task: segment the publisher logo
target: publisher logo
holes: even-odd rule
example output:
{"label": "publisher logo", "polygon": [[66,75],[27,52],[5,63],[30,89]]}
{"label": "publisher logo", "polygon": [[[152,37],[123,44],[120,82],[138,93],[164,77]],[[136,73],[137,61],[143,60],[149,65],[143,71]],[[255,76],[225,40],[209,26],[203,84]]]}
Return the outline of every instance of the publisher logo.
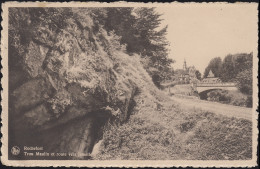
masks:
{"label": "publisher logo", "polygon": [[20,148],[16,146],[13,146],[11,150],[11,153],[14,155],[18,155],[20,152]]}

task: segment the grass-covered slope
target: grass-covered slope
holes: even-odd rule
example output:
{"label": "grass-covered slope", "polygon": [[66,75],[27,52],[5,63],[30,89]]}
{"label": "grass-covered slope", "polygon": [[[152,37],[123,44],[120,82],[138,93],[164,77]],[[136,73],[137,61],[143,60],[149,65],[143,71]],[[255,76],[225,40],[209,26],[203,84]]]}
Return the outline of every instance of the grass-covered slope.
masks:
{"label": "grass-covered slope", "polygon": [[252,151],[252,123],[246,120],[227,117],[208,112],[204,112],[200,110],[191,109],[187,111],[182,109],[182,105],[177,105],[170,100],[164,93],[155,90],[148,95],[149,86],[147,86],[147,91],[136,96],[137,104],[129,121],[121,126],[111,126],[105,131],[103,141],[101,144],[100,151],[95,159],[117,159],[160,160],[182,160],[186,159],[193,160],[240,160],[251,159]]}

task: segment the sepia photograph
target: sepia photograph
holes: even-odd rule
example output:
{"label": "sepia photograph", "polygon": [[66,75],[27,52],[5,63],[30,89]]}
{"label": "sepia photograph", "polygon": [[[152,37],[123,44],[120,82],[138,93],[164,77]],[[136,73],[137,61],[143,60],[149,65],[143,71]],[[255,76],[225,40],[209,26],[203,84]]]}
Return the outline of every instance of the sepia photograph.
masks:
{"label": "sepia photograph", "polygon": [[97,166],[146,167],[189,166],[198,167],[213,166],[240,167],[257,165],[258,82],[258,14],[257,3],[130,3],[123,2],[107,3],[57,3],[7,2],[2,5],[2,17],[1,60],[3,77],[1,81],[3,88],[1,93],[3,110],[1,116],[3,125],[1,129],[2,135],[1,162],[8,166]]}

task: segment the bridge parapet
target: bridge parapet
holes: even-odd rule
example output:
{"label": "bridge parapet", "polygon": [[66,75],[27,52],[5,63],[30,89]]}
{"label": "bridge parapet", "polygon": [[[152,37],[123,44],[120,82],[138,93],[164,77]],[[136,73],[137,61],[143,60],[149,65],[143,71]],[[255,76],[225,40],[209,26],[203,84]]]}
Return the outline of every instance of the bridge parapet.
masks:
{"label": "bridge parapet", "polygon": [[234,87],[237,85],[234,83],[199,83],[198,82],[197,87]]}

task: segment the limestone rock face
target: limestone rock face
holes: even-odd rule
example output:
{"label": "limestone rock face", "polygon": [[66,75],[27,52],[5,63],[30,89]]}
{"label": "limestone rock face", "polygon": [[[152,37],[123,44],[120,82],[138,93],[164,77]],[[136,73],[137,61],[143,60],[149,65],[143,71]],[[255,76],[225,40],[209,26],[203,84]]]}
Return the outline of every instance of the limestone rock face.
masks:
{"label": "limestone rock face", "polygon": [[[52,87],[48,81],[45,79],[42,78],[38,79],[33,79],[27,82],[26,82],[12,92],[12,96],[11,99],[13,103],[13,108],[14,106],[15,113],[23,113],[24,110],[26,110],[30,109],[35,106],[42,103],[53,96],[54,92]],[[11,114],[14,112],[10,112]]]}
{"label": "limestone rock face", "polygon": [[[90,153],[95,142],[100,136],[101,130],[104,125],[111,117],[118,118],[120,122],[124,122],[129,116],[130,111],[133,106],[135,93],[138,85],[135,81],[141,77],[130,76],[135,73],[135,66],[131,58],[120,49],[120,46],[113,47],[110,42],[114,38],[108,36],[103,28],[98,28],[92,20],[91,15],[83,14],[77,10],[72,10],[73,14],[71,18],[67,18],[66,25],[55,30],[51,29],[47,22],[40,25],[35,25],[30,36],[26,41],[27,43],[18,49],[22,51],[18,57],[11,53],[9,56],[10,60],[10,65],[17,65],[14,58],[19,58],[19,70],[17,66],[11,66],[9,71],[13,73],[19,72],[15,78],[10,78],[10,104],[9,111],[11,131],[10,136],[11,142],[10,146],[18,145],[22,142],[26,145],[33,145],[44,146],[44,149],[53,152],[72,152],[84,154]],[[65,158],[82,159],[86,159],[86,156],[76,157],[67,157]],[[28,26],[27,31],[32,28]],[[20,77],[27,77],[24,80]]]}
{"label": "limestone rock face", "polygon": [[34,109],[29,111],[24,114],[25,119],[28,120],[29,124],[30,122],[32,126],[40,126],[51,119],[51,116],[46,107],[47,106],[41,105],[38,106]]}
{"label": "limestone rock face", "polygon": [[24,55],[24,60],[27,70],[31,76],[32,77],[37,77],[43,71],[41,65],[42,67],[43,62],[45,59],[46,55],[48,51],[48,48],[44,47],[45,46],[39,45],[37,44],[32,41],[31,41],[27,50],[29,51]]}
{"label": "limestone rock face", "polygon": [[16,130],[18,130],[21,132],[25,132],[29,130],[31,132],[38,129],[39,127],[41,128],[43,124],[44,124],[49,121],[53,118],[48,108],[45,104],[40,104],[42,105],[37,106],[26,112],[18,118],[17,117],[16,115],[13,119],[13,120],[15,123],[16,124],[12,127]]}

